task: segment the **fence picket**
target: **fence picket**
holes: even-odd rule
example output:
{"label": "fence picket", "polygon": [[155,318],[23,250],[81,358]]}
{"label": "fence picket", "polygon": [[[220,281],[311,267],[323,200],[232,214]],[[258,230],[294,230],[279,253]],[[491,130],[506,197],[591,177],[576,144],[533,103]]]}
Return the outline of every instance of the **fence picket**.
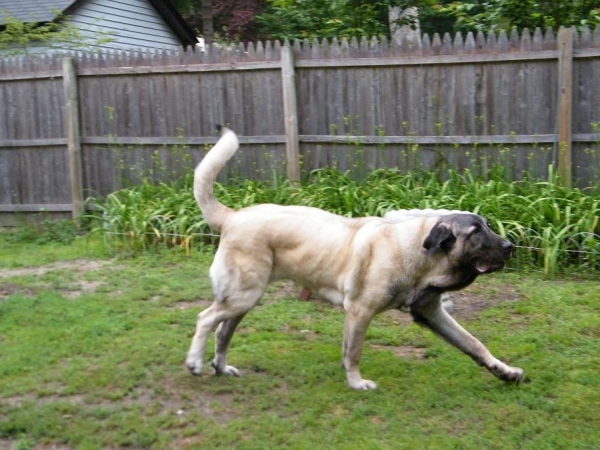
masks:
{"label": "fence picket", "polygon": [[540,27],[536,27],[533,37],[532,42],[532,50],[535,51],[541,51],[543,48],[543,34]]}
{"label": "fence picket", "polygon": [[459,31],[455,35],[453,43],[453,53],[456,54],[460,54],[464,53],[465,50],[462,35]]}
{"label": "fence picket", "polygon": [[530,32],[529,32],[528,28],[524,28],[522,32],[520,42],[520,50],[523,51],[531,51],[532,49],[532,45]]}
{"label": "fence picket", "polygon": [[557,45],[556,37],[554,31],[550,26],[546,31],[544,39],[544,49],[550,50],[551,49],[556,49],[556,43]]}

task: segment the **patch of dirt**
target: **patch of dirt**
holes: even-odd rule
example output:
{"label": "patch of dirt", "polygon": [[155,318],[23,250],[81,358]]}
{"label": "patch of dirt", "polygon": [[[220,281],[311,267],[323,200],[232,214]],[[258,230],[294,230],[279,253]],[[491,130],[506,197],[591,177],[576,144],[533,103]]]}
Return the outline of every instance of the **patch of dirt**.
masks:
{"label": "patch of dirt", "polygon": [[261,303],[276,301],[277,300],[284,297],[299,298],[301,287],[289,280],[280,280],[282,281],[277,281],[270,284],[269,285],[261,301]]}
{"label": "patch of dirt", "polygon": [[185,310],[190,309],[197,310],[198,313],[203,310],[209,307],[213,302],[209,299],[198,298],[200,299],[196,299],[188,301],[180,301],[170,307],[176,309]]}
{"label": "patch of dirt", "polygon": [[0,439],[0,450],[12,450],[16,448],[31,448],[33,450],[70,450],[73,448],[60,444],[38,444],[32,447],[29,447],[26,443],[24,447],[22,442],[5,439]]}
{"label": "patch of dirt", "polygon": [[35,292],[31,289],[17,284],[9,283],[0,283],[0,301],[4,300],[9,296],[16,293],[20,293],[30,297],[34,296]]}
{"label": "patch of dirt", "polygon": [[504,302],[510,302],[519,301],[521,298],[520,294],[510,285],[505,285],[490,287],[486,289],[479,285],[460,291],[450,293],[450,299],[453,303],[453,310],[450,314],[458,320],[462,319],[467,320],[475,318],[478,314],[485,310]]}
{"label": "patch of dirt", "polygon": [[[29,267],[13,269],[0,269],[0,279],[21,276],[33,276],[38,277],[57,270],[69,270],[81,273],[97,270],[114,262],[113,260],[93,261],[80,259],[78,260],[57,262],[37,267]],[[61,289],[61,293],[67,298],[74,299],[86,292],[94,292],[104,283],[101,281],[93,281],[79,280],[67,289]],[[15,292],[24,292],[28,295],[33,295],[33,290],[10,283],[0,283],[0,300]]]}
{"label": "patch of dirt", "polygon": [[390,318],[396,324],[403,326],[407,325],[413,322],[412,317],[408,311],[400,310],[391,310],[383,312],[382,316]]}
{"label": "patch of dirt", "polygon": [[[484,287],[480,285],[475,285],[463,290],[449,293],[446,299],[451,300],[452,306],[451,315],[459,321],[470,320],[476,318],[478,314],[485,310],[504,302],[511,302],[518,301],[522,298],[512,285],[503,285]],[[386,316],[395,323],[401,325],[407,325],[413,322],[412,317],[407,310],[390,310],[383,313],[383,316]],[[293,283],[286,288],[285,295],[300,299],[301,292],[301,288]],[[313,295],[310,301],[315,301],[330,304],[326,300],[318,298]]]}
{"label": "patch of dirt", "polygon": [[61,387],[56,387],[56,393],[48,395],[40,395],[28,394],[17,396],[1,398],[2,403],[14,408],[18,408],[27,403],[34,403],[42,405],[59,402],[81,405],[88,407],[110,407],[117,404],[121,407],[126,406],[141,406],[145,409],[151,409],[154,415],[172,415],[180,417],[194,413],[209,417],[220,423],[225,423],[237,418],[234,402],[235,395],[231,392],[217,393],[211,393],[203,392],[191,398],[189,393],[197,389],[197,383],[207,380],[211,380],[214,376],[212,369],[208,368],[200,377],[193,377],[186,373],[186,378],[184,382],[176,378],[160,380],[160,393],[156,392],[149,388],[138,388],[133,390],[126,396],[117,400],[101,399],[91,399],[79,394],[67,395],[60,395]]}
{"label": "patch of dirt", "polygon": [[400,346],[378,345],[371,345],[371,348],[379,350],[392,350],[395,356],[402,358],[410,358],[425,359],[425,353],[426,349],[409,346]]}
{"label": "patch of dirt", "polygon": [[75,299],[79,297],[82,293],[89,292],[94,292],[104,283],[101,281],[88,281],[82,280],[68,290],[62,289],[61,292],[63,296],[69,299]]}
{"label": "patch of dirt", "polygon": [[36,276],[40,276],[55,270],[74,270],[78,272],[84,272],[97,270],[113,262],[113,260],[96,261],[84,260],[72,260],[74,261],[57,262],[42,266],[36,267],[29,267],[13,269],[0,269],[0,278],[6,278],[10,277],[31,275]]}

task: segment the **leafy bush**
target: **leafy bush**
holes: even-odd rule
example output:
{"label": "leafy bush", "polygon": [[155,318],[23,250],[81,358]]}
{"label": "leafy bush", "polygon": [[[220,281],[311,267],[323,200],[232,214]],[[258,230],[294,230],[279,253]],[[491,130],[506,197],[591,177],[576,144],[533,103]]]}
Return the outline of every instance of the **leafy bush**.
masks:
{"label": "leafy bush", "polygon": [[72,220],[51,220],[47,219],[36,225],[25,225],[18,227],[10,233],[10,239],[14,242],[29,242],[39,244],[45,244],[53,242],[67,245],[72,243],[78,235],[79,231],[75,224]]}
{"label": "leafy bush", "polygon": [[[285,180],[275,180],[271,183],[248,180],[233,180],[229,185],[215,184],[215,194],[224,203],[233,208],[239,208],[258,203],[292,204],[313,206],[350,217],[385,214],[388,210],[418,208],[441,208],[471,211],[486,216],[496,231],[518,245],[512,264],[541,267],[547,275],[574,267],[578,270],[597,270],[600,266],[600,196],[597,189],[588,191],[565,188],[558,183],[555,175],[551,171],[548,181],[526,179],[511,183],[504,181],[502,168],[496,168],[485,177],[474,177],[468,171],[463,174],[451,171],[444,175],[444,179],[434,172],[415,172],[401,174],[394,170],[376,170],[360,181],[337,169],[325,168],[311,172],[305,182],[295,185]],[[101,224],[98,228],[110,235],[118,237],[120,242],[136,250],[159,244],[180,245],[188,249],[193,241],[215,244],[215,237],[201,215],[192,193],[193,178],[189,176],[174,184],[144,182],[138,186],[110,194],[105,200],[91,199]]]}

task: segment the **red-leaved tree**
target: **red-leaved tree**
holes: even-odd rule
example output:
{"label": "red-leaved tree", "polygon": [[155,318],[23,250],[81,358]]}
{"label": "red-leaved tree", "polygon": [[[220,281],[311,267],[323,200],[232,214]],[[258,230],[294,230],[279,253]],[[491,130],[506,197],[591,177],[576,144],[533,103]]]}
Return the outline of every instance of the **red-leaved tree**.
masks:
{"label": "red-leaved tree", "polygon": [[260,12],[263,5],[263,0],[213,0],[213,16],[215,24],[215,31],[222,34],[229,39],[238,39],[242,41],[255,41],[261,38],[256,32],[256,28],[253,22],[254,17]]}

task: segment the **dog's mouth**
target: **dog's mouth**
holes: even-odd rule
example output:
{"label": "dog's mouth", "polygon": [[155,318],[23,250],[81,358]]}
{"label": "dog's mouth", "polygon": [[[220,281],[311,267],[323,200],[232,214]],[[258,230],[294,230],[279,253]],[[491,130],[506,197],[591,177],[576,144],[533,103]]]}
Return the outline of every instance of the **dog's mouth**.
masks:
{"label": "dog's mouth", "polygon": [[505,262],[496,263],[492,263],[481,261],[476,261],[475,264],[475,268],[479,274],[485,274],[493,272],[500,270],[505,266]]}

